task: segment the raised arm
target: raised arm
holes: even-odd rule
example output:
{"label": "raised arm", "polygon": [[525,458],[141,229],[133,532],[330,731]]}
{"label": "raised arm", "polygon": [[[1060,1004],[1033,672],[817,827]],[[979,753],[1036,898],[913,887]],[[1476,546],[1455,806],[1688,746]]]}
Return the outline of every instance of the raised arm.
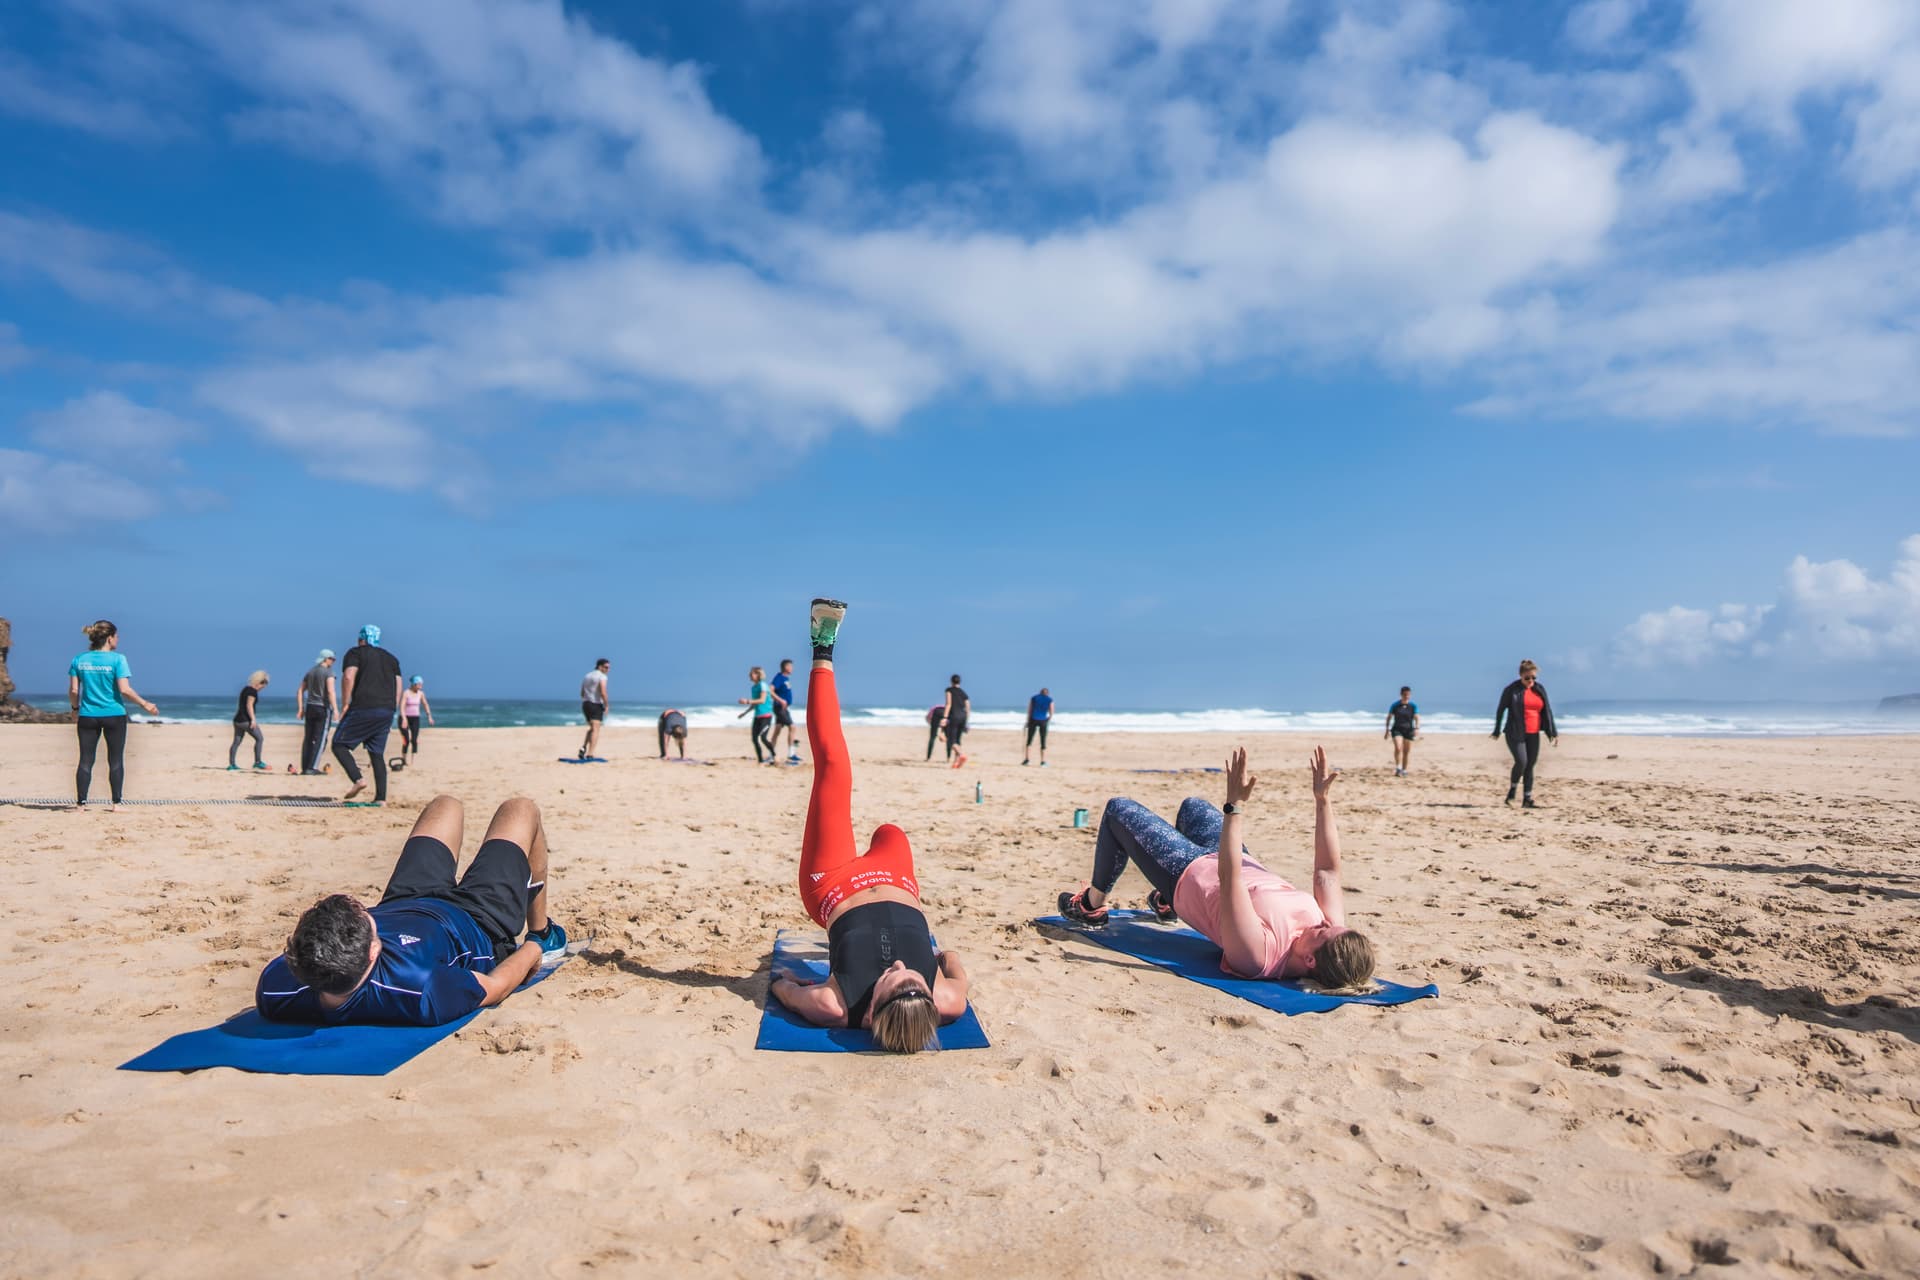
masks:
{"label": "raised arm", "polygon": [[1313,894],[1330,924],[1345,927],[1339,842],[1330,792],[1337,775],[1328,763],[1324,747],[1317,747],[1309,763],[1315,804],[1315,850]]}
{"label": "raised arm", "polygon": [[1237,811],[1246,804],[1258,780],[1247,772],[1246,749],[1237,747],[1227,761],[1227,804],[1220,835],[1218,861],[1221,888],[1220,943],[1227,966],[1238,975],[1255,976],[1265,967],[1266,940],[1259,918],[1254,911],[1242,871],[1242,815]]}

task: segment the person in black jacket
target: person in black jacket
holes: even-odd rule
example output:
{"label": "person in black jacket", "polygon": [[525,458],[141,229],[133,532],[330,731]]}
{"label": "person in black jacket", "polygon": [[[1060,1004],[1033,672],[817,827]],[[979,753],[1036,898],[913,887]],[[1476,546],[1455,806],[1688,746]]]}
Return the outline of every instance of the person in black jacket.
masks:
{"label": "person in black jacket", "polygon": [[1513,803],[1516,788],[1524,781],[1523,808],[1534,808],[1533,792],[1535,767],[1538,761],[1542,732],[1557,747],[1557,733],[1545,687],[1538,682],[1537,665],[1529,659],[1520,663],[1518,678],[1505,688],[1496,707],[1493,737],[1500,737],[1504,731],[1508,748],[1513,758],[1509,789],[1504,802]]}

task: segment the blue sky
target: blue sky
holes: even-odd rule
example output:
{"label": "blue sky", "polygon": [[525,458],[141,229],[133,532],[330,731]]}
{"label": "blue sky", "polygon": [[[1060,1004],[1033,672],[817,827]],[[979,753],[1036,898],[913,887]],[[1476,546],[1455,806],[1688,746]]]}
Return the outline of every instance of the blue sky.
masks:
{"label": "blue sky", "polygon": [[1562,6],[1470,0],[708,0],[704,4],[560,4],[547,0],[25,0],[0,15],[0,612],[14,619],[16,680],[56,688],[85,621],[114,617],[147,692],[222,691],[258,665],[286,674],[371,619],[443,695],[565,696],[593,656],[613,656],[623,693],[689,702],[723,696],[751,664],[799,653],[806,598],[824,590],[856,601],[846,696],[865,704],[928,699],[955,669],[984,705],[1016,705],[1041,682],[1078,706],[1366,706],[1409,680],[1431,701],[1481,702],[1529,655],[1562,697],[1869,698],[1920,686],[1920,8],[1902,0],[1594,0]]}

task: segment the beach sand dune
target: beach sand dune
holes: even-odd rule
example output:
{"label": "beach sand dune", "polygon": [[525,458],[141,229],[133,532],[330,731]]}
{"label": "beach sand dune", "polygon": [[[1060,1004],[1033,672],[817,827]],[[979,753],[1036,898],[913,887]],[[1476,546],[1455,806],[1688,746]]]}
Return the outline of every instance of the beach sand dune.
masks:
{"label": "beach sand dune", "polygon": [[[608,732],[608,766],[567,767],[574,730],[436,731],[384,810],[134,806],[115,813],[0,808],[12,909],[0,1042],[4,1275],[492,1274],[1103,1275],[1188,1268],[1234,1275],[1920,1274],[1920,739],[1723,741],[1569,738],[1547,756],[1537,813],[1502,807],[1506,753],[1486,738],[1426,738],[1402,781],[1377,737],[1331,737],[1355,921],[1379,941],[1385,977],[1440,984],[1440,1000],[1287,1019],[1027,922],[1085,879],[1093,841],[1069,816],[1123,793],[1170,813],[1186,794],[1219,795],[1219,777],[1132,772],[1219,763],[1230,743],[1217,735],[1057,736],[1050,769],[1021,768],[1015,734],[977,733],[964,772],[924,765],[919,730],[855,730],[857,823],[900,822],[913,841],[936,934],[968,958],[991,1050],[916,1057],[760,1054],[752,1048],[775,929],[804,926],[792,883],[810,770],[754,768],[742,734],[695,733],[711,769],[654,762],[651,732]],[[237,1012],[302,907],[327,890],[376,894],[419,804],[440,790],[467,802],[469,853],[495,801],[518,791],[543,805],[553,846],[555,912],[592,952],[385,1078],[130,1074],[113,1068],[163,1038]],[[224,773],[224,727],[135,728],[127,793],[134,798],[338,795],[341,780]],[[1305,736],[1271,735],[1248,742],[1261,777],[1248,842],[1275,870],[1304,877],[1312,855]],[[61,797],[71,785],[71,729],[0,729],[0,792]],[[269,756],[284,768],[298,729],[270,728]],[[1144,886],[1130,874],[1117,901],[1137,905]]]}

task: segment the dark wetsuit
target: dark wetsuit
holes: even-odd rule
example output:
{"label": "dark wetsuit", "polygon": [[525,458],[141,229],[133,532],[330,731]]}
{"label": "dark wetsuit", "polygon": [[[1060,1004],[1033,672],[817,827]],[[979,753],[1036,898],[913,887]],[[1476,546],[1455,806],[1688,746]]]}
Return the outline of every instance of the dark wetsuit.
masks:
{"label": "dark wetsuit", "polygon": [[931,991],[937,974],[937,961],[924,914],[911,904],[877,900],[841,912],[829,927],[830,968],[847,1006],[847,1026],[860,1027],[869,1010],[873,989],[878,977],[898,959],[923,977]]}

